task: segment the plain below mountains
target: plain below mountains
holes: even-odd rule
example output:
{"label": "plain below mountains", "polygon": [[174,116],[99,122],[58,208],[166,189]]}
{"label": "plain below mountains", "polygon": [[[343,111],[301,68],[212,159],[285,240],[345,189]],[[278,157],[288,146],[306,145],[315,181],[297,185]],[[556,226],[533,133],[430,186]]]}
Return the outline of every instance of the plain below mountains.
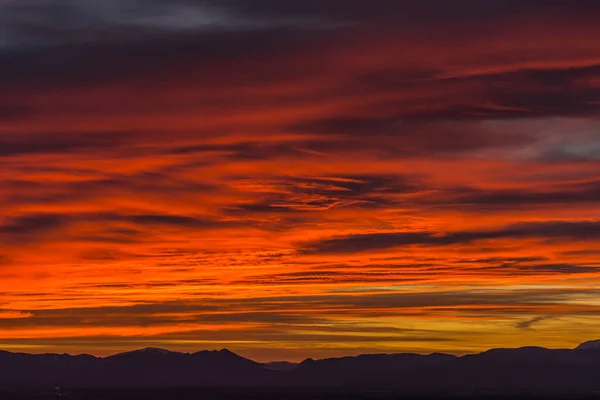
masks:
{"label": "plain below mountains", "polygon": [[242,357],[228,350],[183,353],[151,348],[122,353],[103,358],[86,355],[31,354],[0,352],[0,388],[7,390],[26,387],[114,388],[258,387],[265,388],[349,388],[425,394],[436,393],[600,393],[600,341],[585,342],[574,349],[550,349],[539,347],[527,347],[511,349],[493,349],[477,354],[458,356],[437,353],[422,355],[409,353],[397,354],[375,354],[316,360],[308,359],[299,364],[283,363],[262,364]]}

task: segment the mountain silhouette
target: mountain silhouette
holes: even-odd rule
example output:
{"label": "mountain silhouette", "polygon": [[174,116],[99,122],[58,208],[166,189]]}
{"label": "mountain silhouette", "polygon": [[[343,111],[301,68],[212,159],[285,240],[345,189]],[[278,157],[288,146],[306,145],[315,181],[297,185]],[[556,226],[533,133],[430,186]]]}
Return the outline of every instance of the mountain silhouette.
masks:
{"label": "mountain silhouette", "polygon": [[591,350],[600,351],[600,340],[592,340],[583,343],[579,345],[576,349],[581,350]]}
{"label": "mountain silhouette", "polygon": [[266,371],[260,364],[242,357],[226,349],[218,351],[201,351],[193,354],[176,352],[154,348],[147,348],[118,354],[103,358],[99,358],[87,355],[72,356],[67,354],[43,354],[37,355],[18,353],[0,352],[0,387],[31,384],[42,385],[89,387],[149,387],[156,386],[251,385],[260,380]]}
{"label": "mountain silhouette", "polygon": [[583,343],[574,349],[549,349],[540,347],[500,348],[463,356],[435,353],[427,355],[409,353],[393,354],[371,354],[352,357],[332,358],[316,360],[308,359],[299,364],[285,363],[271,363],[263,364],[247,359],[227,350],[184,353],[155,348],[148,348],[121,353],[102,358],[89,355],[47,354],[38,355],[0,351],[0,388],[28,385],[91,388],[129,387],[138,388],[167,387],[263,387],[267,388],[304,387],[374,389],[411,393],[461,393],[479,391],[489,392],[590,393],[600,390],[600,340]]}

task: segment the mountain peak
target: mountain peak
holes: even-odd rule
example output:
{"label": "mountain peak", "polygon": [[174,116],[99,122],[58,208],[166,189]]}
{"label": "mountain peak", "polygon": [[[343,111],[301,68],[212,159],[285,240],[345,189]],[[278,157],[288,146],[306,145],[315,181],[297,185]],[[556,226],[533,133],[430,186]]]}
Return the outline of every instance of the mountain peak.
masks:
{"label": "mountain peak", "polygon": [[223,356],[233,356],[240,357],[240,356],[226,348],[224,348],[220,350],[202,350],[192,354],[197,355],[204,355]]}
{"label": "mountain peak", "polygon": [[145,348],[122,353],[117,354],[114,356],[137,355],[152,355],[163,356],[175,354],[182,354],[184,353],[174,352],[164,349],[160,348],[149,347]]}
{"label": "mountain peak", "polygon": [[137,351],[140,352],[152,354],[159,354],[164,355],[172,353],[171,351],[164,349],[160,348],[148,347]]}
{"label": "mountain peak", "polygon": [[585,341],[587,342],[582,343],[576,347],[576,350],[589,350],[600,351],[600,339],[596,339],[598,340]]}

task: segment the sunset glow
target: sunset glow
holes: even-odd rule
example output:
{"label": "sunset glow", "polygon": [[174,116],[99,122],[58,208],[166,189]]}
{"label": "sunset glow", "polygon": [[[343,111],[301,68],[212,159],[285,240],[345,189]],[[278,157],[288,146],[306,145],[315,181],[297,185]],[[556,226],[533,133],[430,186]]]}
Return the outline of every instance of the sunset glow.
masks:
{"label": "sunset glow", "polygon": [[[228,348],[257,361],[401,351],[467,353],[500,346],[571,347],[600,333],[600,9],[598,2],[581,1],[581,7],[570,8],[557,1],[457,1],[449,8],[446,2],[299,0],[114,1],[0,1],[0,25],[7,28],[0,41],[0,350],[105,354],[149,345],[183,351]],[[57,15],[44,20],[44,4]]]}

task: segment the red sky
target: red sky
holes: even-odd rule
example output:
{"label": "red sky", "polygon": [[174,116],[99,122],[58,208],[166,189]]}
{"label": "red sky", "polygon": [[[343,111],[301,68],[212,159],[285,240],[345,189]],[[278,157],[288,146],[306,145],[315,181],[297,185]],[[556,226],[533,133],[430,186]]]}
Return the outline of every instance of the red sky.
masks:
{"label": "red sky", "polygon": [[600,5],[593,1],[446,1],[255,0],[93,1],[0,1],[0,25],[5,28],[0,48],[0,348],[17,351],[106,354],[149,345],[187,351],[225,347],[261,361],[378,352],[468,352],[501,346],[539,345],[565,348],[598,336],[600,325],[600,26]]}

